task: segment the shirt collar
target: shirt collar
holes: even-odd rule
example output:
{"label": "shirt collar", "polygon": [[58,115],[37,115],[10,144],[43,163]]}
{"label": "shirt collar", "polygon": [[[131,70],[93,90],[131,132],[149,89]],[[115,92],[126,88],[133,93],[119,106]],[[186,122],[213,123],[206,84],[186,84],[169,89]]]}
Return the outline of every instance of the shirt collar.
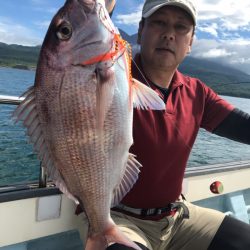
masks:
{"label": "shirt collar", "polygon": [[[132,76],[138,80],[145,84],[149,83],[151,88],[154,89],[156,88],[151,80],[147,78],[145,73],[143,70],[141,61],[141,57],[139,53],[135,55],[134,61],[132,64]],[[171,84],[171,89],[184,85],[185,83],[184,75],[177,70],[176,70],[172,79]]]}

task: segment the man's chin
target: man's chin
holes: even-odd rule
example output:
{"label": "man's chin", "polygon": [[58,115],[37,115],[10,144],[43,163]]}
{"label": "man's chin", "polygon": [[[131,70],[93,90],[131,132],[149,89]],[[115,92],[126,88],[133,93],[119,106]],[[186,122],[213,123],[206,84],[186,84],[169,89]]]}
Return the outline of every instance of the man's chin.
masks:
{"label": "man's chin", "polygon": [[175,70],[178,66],[178,64],[174,63],[169,60],[165,61],[161,61],[159,60],[153,65],[151,66],[160,70],[168,71]]}

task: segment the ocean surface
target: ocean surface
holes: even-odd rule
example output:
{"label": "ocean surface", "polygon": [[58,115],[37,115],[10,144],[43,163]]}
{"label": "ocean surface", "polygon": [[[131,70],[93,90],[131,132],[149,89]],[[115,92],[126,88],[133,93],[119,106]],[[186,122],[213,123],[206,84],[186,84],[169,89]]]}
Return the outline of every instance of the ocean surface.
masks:
{"label": "ocean surface", "polygon": [[[11,118],[11,114],[15,108],[15,106],[7,105],[0,105],[0,186],[15,183],[37,180],[39,175],[39,162],[36,158],[36,155],[32,153],[32,148],[28,141],[28,139],[25,135],[25,131],[20,124],[15,124]],[[250,146],[231,141],[206,132],[205,130],[201,130],[198,136],[188,163],[188,167],[193,167],[203,165],[222,163],[245,160],[250,160]],[[14,69],[0,67],[0,94],[20,96],[26,89],[34,83],[35,73],[34,71],[30,71]],[[250,99],[223,96],[225,98],[237,107],[245,111],[250,113]]]}

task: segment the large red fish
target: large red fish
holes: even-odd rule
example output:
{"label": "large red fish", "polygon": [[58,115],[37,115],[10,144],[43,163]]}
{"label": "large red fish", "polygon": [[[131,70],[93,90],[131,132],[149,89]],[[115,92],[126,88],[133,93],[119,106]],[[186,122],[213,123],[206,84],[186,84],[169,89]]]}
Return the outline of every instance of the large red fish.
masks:
{"label": "large red fish", "polygon": [[116,205],[135,183],[138,177],[140,165],[133,155],[129,154],[129,149],[133,142],[132,133],[132,126],[133,106],[143,108],[164,109],[165,105],[155,92],[146,86],[131,78],[130,69],[130,56],[127,44],[121,38],[110,18],[103,0],[67,0],[65,4],[53,18],[42,46],[39,61],[37,67],[35,83],[31,89],[25,93],[25,99],[15,111],[16,120],[22,120],[36,152],[46,170],[48,175],[65,194],[82,205],[89,221],[89,235],[86,245],[87,250],[98,250],[105,249],[112,242],[117,242],[140,250],[137,245],[124,236],[113,221],[110,215],[110,207]]}

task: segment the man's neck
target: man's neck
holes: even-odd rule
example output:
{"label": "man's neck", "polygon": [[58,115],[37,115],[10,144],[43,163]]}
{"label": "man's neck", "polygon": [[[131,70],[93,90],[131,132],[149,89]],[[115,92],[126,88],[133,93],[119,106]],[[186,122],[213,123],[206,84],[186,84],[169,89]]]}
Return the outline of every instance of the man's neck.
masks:
{"label": "man's neck", "polygon": [[147,77],[148,78],[155,84],[163,88],[169,88],[176,70],[176,68],[167,70],[158,69],[150,68],[152,67],[147,67],[147,65],[142,62],[143,71],[144,71]]}

